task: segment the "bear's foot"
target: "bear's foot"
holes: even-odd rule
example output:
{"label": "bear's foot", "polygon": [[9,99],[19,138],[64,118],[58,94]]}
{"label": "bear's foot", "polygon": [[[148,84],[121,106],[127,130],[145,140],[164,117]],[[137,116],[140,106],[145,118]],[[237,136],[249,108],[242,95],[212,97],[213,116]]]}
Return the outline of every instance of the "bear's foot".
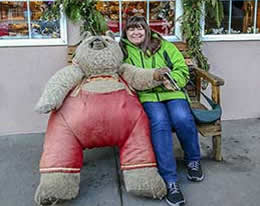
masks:
{"label": "bear's foot", "polygon": [[80,173],[43,173],[42,175],[41,173],[40,183],[36,191],[35,196],[35,202],[39,205],[52,205],[61,201],[65,200],[69,200],[74,198],[78,195],[79,191],[80,175]]}
{"label": "bear's foot", "polygon": [[164,181],[159,174],[157,168],[153,168],[151,167],[149,168],[134,169],[128,170],[124,170],[123,172],[124,180],[126,191],[135,195],[149,197],[151,197],[155,199],[162,199],[167,193],[167,191],[166,186]]}

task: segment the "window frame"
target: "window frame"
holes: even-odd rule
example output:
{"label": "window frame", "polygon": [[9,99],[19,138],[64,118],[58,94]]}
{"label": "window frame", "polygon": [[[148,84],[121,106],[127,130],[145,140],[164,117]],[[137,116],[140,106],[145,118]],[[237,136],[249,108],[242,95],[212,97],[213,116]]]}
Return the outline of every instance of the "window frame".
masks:
{"label": "window frame", "polygon": [[[45,38],[39,39],[0,39],[0,47],[18,47],[37,46],[58,46],[67,45],[68,41],[67,30],[67,23],[65,15],[61,11],[60,26],[60,38],[44,39]],[[46,0],[8,0],[11,2],[26,2],[28,3],[34,1],[48,1]],[[28,23],[30,23],[30,20],[27,20]],[[4,0],[0,0],[0,2],[2,1]],[[50,1],[54,1],[56,0],[52,0]],[[28,10],[29,12],[31,11],[29,10]]]}
{"label": "window frame", "polygon": [[[205,3],[203,6],[203,15],[201,19],[201,37],[202,41],[239,41],[256,40],[260,40],[260,30],[259,33],[255,33],[256,31],[256,25],[257,11],[257,7],[260,2],[259,0],[253,0],[255,1],[254,18],[254,33],[246,34],[247,33],[237,34],[205,34]],[[229,28],[231,24],[231,17],[232,13],[230,11],[229,13]],[[230,0],[230,10],[232,9],[232,1],[234,0]]]}

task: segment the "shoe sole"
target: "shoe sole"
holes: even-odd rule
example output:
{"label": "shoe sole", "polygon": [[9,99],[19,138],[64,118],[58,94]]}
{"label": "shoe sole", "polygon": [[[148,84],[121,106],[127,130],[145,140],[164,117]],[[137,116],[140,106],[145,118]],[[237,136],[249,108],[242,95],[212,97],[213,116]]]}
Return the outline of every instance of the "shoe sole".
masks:
{"label": "shoe sole", "polygon": [[185,204],[185,200],[181,201],[182,202],[174,203],[170,202],[167,198],[165,198],[167,203],[171,206],[183,206]]}
{"label": "shoe sole", "polygon": [[201,177],[192,177],[188,175],[187,174],[187,179],[194,182],[200,182],[204,179],[204,175]]}

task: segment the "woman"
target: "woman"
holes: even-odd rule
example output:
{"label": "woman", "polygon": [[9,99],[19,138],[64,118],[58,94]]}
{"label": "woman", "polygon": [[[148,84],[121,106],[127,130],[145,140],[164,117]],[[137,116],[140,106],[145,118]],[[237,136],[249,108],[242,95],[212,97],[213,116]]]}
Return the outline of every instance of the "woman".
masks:
{"label": "woman", "polygon": [[[187,166],[187,179],[198,182],[203,180],[204,176],[200,164],[200,149],[198,141],[198,134],[194,120],[190,110],[189,104],[184,93],[181,91],[167,89],[162,85],[153,89],[142,91],[137,91],[138,96],[149,118],[151,131],[152,141],[157,160],[159,172],[163,178],[167,186],[167,192],[166,200],[169,204],[174,206],[184,204],[185,200],[177,182],[176,163],[173,151],[173,142],[172,129],[173,127],[184,151],[185,157],[185,162]],[[121,47],[124,53],[124,62],[146,69],[158,68],[159,69],[167,67],[167,62],[163,53],[167,53],[174,68],[170,73],[171,77],[176,81],[177,85],[181,88],[185,86],[189,78],[189,71],[182,55],[173,44],[165,40],[157,33],[151,31],[144,17],[140,16],[133,16],[128,19],[124,28],[120,42]],[[162,72],[155,72],[154,79],[159,80],[165,79]]]}

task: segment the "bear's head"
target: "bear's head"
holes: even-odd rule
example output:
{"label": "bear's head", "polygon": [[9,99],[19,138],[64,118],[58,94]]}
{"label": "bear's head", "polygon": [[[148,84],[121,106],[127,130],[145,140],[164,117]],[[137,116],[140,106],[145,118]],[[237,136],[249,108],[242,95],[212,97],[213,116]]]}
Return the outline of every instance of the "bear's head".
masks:
{"label": "bear's head", "polygon": [[107,32],[105,36],[94,36],[88,33],[86,37],[78,47],[76,50],[75,55],[73,59],[73,62],[79,65],[83,72],[89,75],[108,74],[114,74],[119,72],[119,68],[123,60],[123,54],[120,47],[118,42],[114,40],[112,32]]}

